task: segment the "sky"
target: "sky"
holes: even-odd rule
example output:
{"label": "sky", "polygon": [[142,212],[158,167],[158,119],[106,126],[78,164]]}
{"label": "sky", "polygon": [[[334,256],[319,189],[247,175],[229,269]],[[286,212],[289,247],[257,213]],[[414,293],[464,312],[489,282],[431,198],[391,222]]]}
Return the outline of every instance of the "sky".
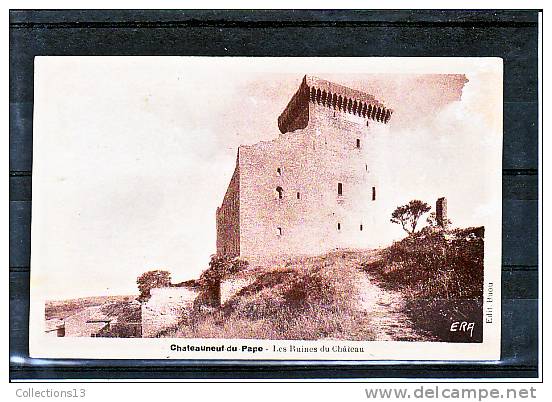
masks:
{"label": "sky", "polygon": [[[175,282],[197,277],[206,267],[216,244],[215,210],[221,202],[234,169],[237,147],[278,137],[277,119],[306,73],[373,94],[394,110],[385,143],[379,144],[378,163],[388,167],[388,175],[379,179],[394,191],[388,191],[388,202],[398,206],[418,197],[432,205],[438,196],[447,196],[450,219],[459,227],[485,224],[500,211],[500,175],[502,133],[502,66],[494,59],[375,59],[151,57],[42,57],[35,59],[35,82],[31,283],[34,292],[49,300],[97,295],[137,293],[135,279],[146,270],[163,269],[170,271]],[[399,226],[390,224],[389,233],[382,234],[382,244],[403,236]]]}

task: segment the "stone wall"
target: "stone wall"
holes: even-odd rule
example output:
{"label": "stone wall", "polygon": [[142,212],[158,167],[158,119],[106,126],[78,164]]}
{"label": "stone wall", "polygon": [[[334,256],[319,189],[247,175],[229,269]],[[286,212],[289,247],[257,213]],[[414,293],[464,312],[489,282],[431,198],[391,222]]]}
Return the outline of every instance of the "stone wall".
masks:
{"label": "stone wall", "polygon": [[[237,161],[235,169],[222,203],[221,207],[217,208],[216,215],[217,237],[216,242],[217,254],[222,255],[238,256],[240,252],[240,191],[239,193],[240,175],[239,164]],[[239,152],[238,157],[239,160]]]}
{"label": "stone wall", "polygon": [[[283,134],[273,141],[259,143],[252,146],[241,146],[239,151],[240,187],[240,256],[252,262],[260,257],[316,255],[338,248],[364,248],[378,246],[380,240],[378,235],[388,224],[389,206],[381,203],[380,195],[388,191],[394,191],[378,181],[378,168],[375,155],[378,151],[377,138],[386,135],[387,127],[385,123],[370,120],[367,125],[366,119],[356,115],[336,111],[314,103],[309,103],[309,122],[306,128]],[[282,188],[282,196],[277,192]]]}
{"label": "stone wall", "polygon": [[174,326],[189,317],[192,311],[195,300],[199,292],[194,289],[183,287],[169,287],[165,288],[156,288],[151,290],[151,298],[146,302],[142,303],[142,337],[154,337],[161,331]]}
{"label": "stone wall", "polygon": [[309,122],[309,103],[317,104],[332,110],[357,116],[367,120],[371,120],[379,122],[386,123],[390,120],[393,111],[385,106],[372,95],[312,76],[304,76],[298,90],[292,97],[287,106],[278,119],[278,125],[282,133],[291,132],[300,129],[306,128]]}
{"label": "stone wall", "polygon": [[445,197],[442,197],[437,199],[436,206],[436,218],[437,224],[443,228],[447,226],[448,219],[447,218],[447,201]]}
{"label": "stone wall", "polygon": [[398,190],[378,181],[379,171],[397,168],[394,160],[381,160],[381,145],[388,136],[388,125],[393,111],[371,95],[312,77],[305,76],[296,92],[278,119],[279,134],[275,131],[275,140],[239,147],[236,168],[221,206],[217,211],[217,253],[241,257],[251,262],[269,258],[316,255],[336,249],[372,248],[382,245],[382,232],[388,228],[389,215],[394,207],[385,198]]}

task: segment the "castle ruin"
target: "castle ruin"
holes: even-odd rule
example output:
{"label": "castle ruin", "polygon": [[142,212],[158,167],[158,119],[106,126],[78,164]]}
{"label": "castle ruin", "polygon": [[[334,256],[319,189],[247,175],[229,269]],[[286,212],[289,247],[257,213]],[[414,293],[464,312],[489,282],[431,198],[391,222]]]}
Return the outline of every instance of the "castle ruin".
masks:
{"label": "castle ruin", "polygon": [[378,180],[377,167],[373,159],[378,150],[374,145],[375,138],[386,134],[393,111],[372,95],[314,77],[306,76],[278,119],[279,135],[276,139],[238,148],[235,169],[222,203],[216,212],[217,234],[217,254],[248,258],[314,255],[338,248],[363,248],[378,243],[378,229],[387,223],[387,215],[378,201],[379,194],[386,190]]}
{"label": "castle ruin", "polygon": [[447,213],[447,201],[445,197],[441,197],[437,199],[436,204],[436,221],[438,226],[444,228],[446,228],[448,224]]}

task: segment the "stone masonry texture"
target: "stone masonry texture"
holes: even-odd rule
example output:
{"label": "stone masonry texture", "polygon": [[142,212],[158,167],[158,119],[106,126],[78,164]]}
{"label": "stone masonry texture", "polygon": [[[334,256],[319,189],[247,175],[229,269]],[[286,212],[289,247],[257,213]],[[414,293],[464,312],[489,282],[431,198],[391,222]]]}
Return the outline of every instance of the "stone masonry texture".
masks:
{"label": "stone masonry texture", "polygon": [[164,288],[157,288],[151,289],[151,298],[146,302],[142,303],[142,337],[154,337],[161,331],[169,328],[178,324],[188,316],[192,311],[194,302],[199,293],[195,290],[183,287],[168,287]]}
{"label": "stone masonry texture", "polygon": [[315,255],[337,248],[363,248],[377,244],[378,231],[386,225],[388,218],[378,200],[377,193],[385,190],[385,184],[378,181],[378,168],[373,162],[375,153],[379,151],[374,145],[376,136],[385,136],[392,111],[370,95],[317,78],[305,76],[299,88],[278,120],[279,136],[273,140],[239,147],[235,170],[222,204],[217,210],[217,253],[243,257],[253,261],[264,258],[288,256]]}

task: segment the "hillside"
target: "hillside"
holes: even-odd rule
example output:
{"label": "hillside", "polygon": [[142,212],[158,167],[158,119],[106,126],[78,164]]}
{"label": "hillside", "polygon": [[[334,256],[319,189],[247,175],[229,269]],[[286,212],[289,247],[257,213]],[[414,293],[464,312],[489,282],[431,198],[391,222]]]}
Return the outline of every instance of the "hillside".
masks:
{"label": "hillside", "polygon": [[339,252],[318,257],[291,259],[275,266],[259,267],[241,274],[242,279],[248,275],[251,283],[240,290],[219,308],[203,312],[197,312],[192,322],[184,323],[178,328],[165,334],[166,336],[187,337],[254,338],[277,339],[317,339],[326,338],[373,339],[374,335],[369,324],[369,317],[360,304],[360,291],[359,284],[364,276],[362,272],[356,268],[364,258],[370,259],[370,253],[357,253]]}
{"label": "hillside", "polygon": [[[471,229],[418,233],[381,250],[338,251],[317,257],[291,259],[281,263],[258,267],[240,274],[242,278],[250,276],[249,283],[218,308],[197,309],[190,319],[159,335],[170,337],[284,339],[314,340],[319,339],[481,342],[483,257],[483,239],[481,229]],[[464,333],[450,332],[450,324],[456,320],[475,322],[474,331],[468,336]]]}
{"label": "hillside", "polygon": [[[372,277],[372,281],[385,290],[400,293],[406,302],[404,311],[410,318],[417,329],[431,334],[439,340],[450,342],[482,342],[483,311],[484,245],[484,227],[436,231],[424,230],[395,243],[381,252],[379,259],[363,264],[363,269]],[[456,322],[474,323],[471,334],[451,331],[451,325]]]}
{"label": "hillside", "polygon": [[45,320],[54,319],[62,319],[75,314],[87,308],[101,306],[124,305],[136,299],[136,296],[97,296],[93,297],[88,297],[71,299],[56,301],[46,301],[45,306]]}

